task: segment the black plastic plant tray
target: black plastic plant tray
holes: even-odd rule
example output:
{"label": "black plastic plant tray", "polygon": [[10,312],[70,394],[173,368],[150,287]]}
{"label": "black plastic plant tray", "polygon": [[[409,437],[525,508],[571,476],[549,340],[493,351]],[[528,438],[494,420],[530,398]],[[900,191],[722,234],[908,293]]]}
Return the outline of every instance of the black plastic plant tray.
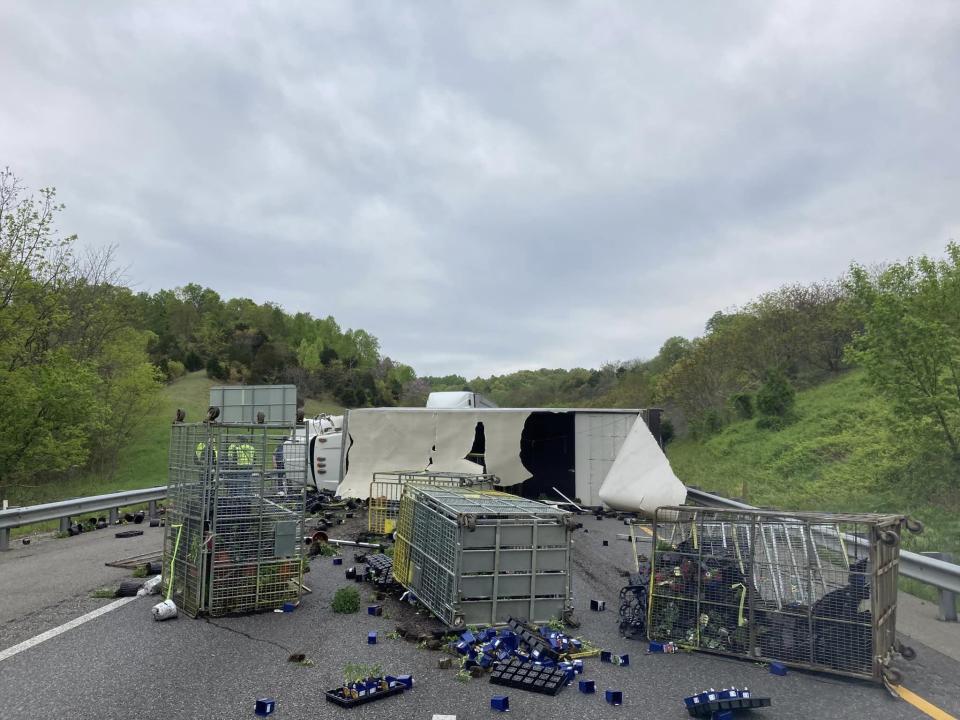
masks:
{"label": "black plastic plant tray", "polygon": [[325,693],[326,699],[342,707],[351,708],[388,697],[402,693],[408,687],[400,682],[393,687],[372,694],[368,694],[357,698],[345,698],[340,693],[341,688],[336,688]]}
{"label": "black plastic plant tray", "polygon": [[490,683],[549,695],[556,695],[567,685],[567,673],[557,667],[545,667],[537,666],[531,663],[522,663],[514,659],[506,663],[500,663],[491,671]]}
{"label": "black plastic plant tray", "polygon": [[691,716],[696,717],[710,718],[714,713],[729,710],[752,709],[772,706],[769,698],[752,698],[724,699],[701,704],[695,707],[688,707],[688,711]]}
{"label": "black plastic plant tray", "polygon": [[529,646],[531,651],[538,650],[541,656],[554,661],[559,661],[560,655],[550,644],[547,640],[540,635],[538,631],[532,629],[526,624],[513,618],[508,618],[508,626],[515,632],[522,642]]}

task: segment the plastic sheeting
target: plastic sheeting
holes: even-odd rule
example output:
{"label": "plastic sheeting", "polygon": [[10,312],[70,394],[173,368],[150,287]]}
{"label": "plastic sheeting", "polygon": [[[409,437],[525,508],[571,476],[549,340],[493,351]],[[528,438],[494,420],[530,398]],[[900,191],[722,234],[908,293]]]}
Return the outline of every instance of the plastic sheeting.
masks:
{"label": "plastic sheeting", "polygon": [[348,471],[337,490],[340,496],[368,498],[371,479],[374,472],[423,470],[477,474],[484,472],[482,466],[465,459],[472,449],[478,423],[482,423],[484,431],[486,472],[497,475],[504,486],[517,484],[529,478],[530,474],[520,461],[520,444],[523,427],[529,415],[527,411],[486,413],[466,410],[431,411],[427,410],[372,410],[353,410],[348,417],[348,430],[352,443],[348,451]]}
{"label": "plastic sheeting", "polygon": [[599,497],[603,503],[614,509],[631,512],[639,512],[651,518],[657,507],[683,504],[686,497],[686,488],[673,472],[668,460],[642,418],[637,419],[619,451],[599,491]]}

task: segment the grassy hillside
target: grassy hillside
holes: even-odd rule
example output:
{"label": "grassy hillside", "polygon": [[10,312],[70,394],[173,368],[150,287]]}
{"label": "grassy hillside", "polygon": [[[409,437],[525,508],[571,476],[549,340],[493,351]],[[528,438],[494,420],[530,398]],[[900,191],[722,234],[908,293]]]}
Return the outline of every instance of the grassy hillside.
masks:
{"label": "grassy hillside", "polygon": [[730,497],[741,497],[751,504],[787,509],[888,512],[905,513],[923,520],[928,530],[921,536],[907,536],[906,546],[914,550],[949,550],[960,553],[960,497],[957,468],[947,460],[922,457],[890,430],[890,409],[867,385],[861,372],[856,371],[797,395],[796,421],[779,432],[758,429],[752,419],[734,423],[703,443],[687,439],[670,444],[667,452],[676,474],[684,483]]}
{"label": "grassy hillside", "polygon": [[[166,483],[169,428],[178,407],[185,409],[187,422],[195,422],[204,418],[208,405],[210,387],[218,383],[207,378],[204,370],[187,375],[163,388],[152,411],[143,419],[130,446],[122,453],[118,471],[111,479],[88,475],[81,475],[58,482],[15,488],[10,500],[12,504],[26,505],[63,499],[160,485]],[[325,399],[306,399],[305,408],[308,417],[321,412],[342,414],[343,408]]]}

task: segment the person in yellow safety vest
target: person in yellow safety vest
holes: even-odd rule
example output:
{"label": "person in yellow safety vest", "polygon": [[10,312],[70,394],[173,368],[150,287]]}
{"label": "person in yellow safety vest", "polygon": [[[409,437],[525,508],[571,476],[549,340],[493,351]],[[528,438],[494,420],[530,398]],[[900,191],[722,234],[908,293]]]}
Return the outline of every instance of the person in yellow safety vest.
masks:
{"label": "person in yellow safety vest", "polygon": [[236,442],[230,444],[227,449],[230,471],[225,474],[225,489],[227,495],[243,495],[250,491],[246,487],[253,476],[253,467],[256,460],[256,450],[249,437],[243,436]]}
{"label": "person in yellow safety vest", "polygon": [[210,445],[210,452],[209,456],[205,456],[208,447],[206,441],[199,441],[195,448],[196,463],[202,465],[203,463],[212,461],[212,464],[216,464],[218,456],[217,448],[215,444]]}
{"label": "person in yellow safety vest", "polygon": [[229,446],[228,452],[234,464],[238,467],[253,467],[256,457],[255,447],[250,443],[248,438],[244,437],[239,443],[234,443]]}

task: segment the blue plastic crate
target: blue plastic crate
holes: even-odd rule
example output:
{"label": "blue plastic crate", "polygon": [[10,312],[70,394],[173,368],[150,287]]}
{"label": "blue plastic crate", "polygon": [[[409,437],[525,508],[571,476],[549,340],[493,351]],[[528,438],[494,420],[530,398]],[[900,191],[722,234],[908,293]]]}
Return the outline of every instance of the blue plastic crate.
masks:
{"label": "blue plastic crate", "polygon": [[272,698],[260,698],[256,700],[255,707],[255,715],[264,717],[273,713],[276,706],[276,701]]}
{"label": "blue plastic crate", "polygon": [[612,705],[618,706],[622,704],[623,698],[622,691],[610,689],[605,690],[605,696],[606,702]]}

